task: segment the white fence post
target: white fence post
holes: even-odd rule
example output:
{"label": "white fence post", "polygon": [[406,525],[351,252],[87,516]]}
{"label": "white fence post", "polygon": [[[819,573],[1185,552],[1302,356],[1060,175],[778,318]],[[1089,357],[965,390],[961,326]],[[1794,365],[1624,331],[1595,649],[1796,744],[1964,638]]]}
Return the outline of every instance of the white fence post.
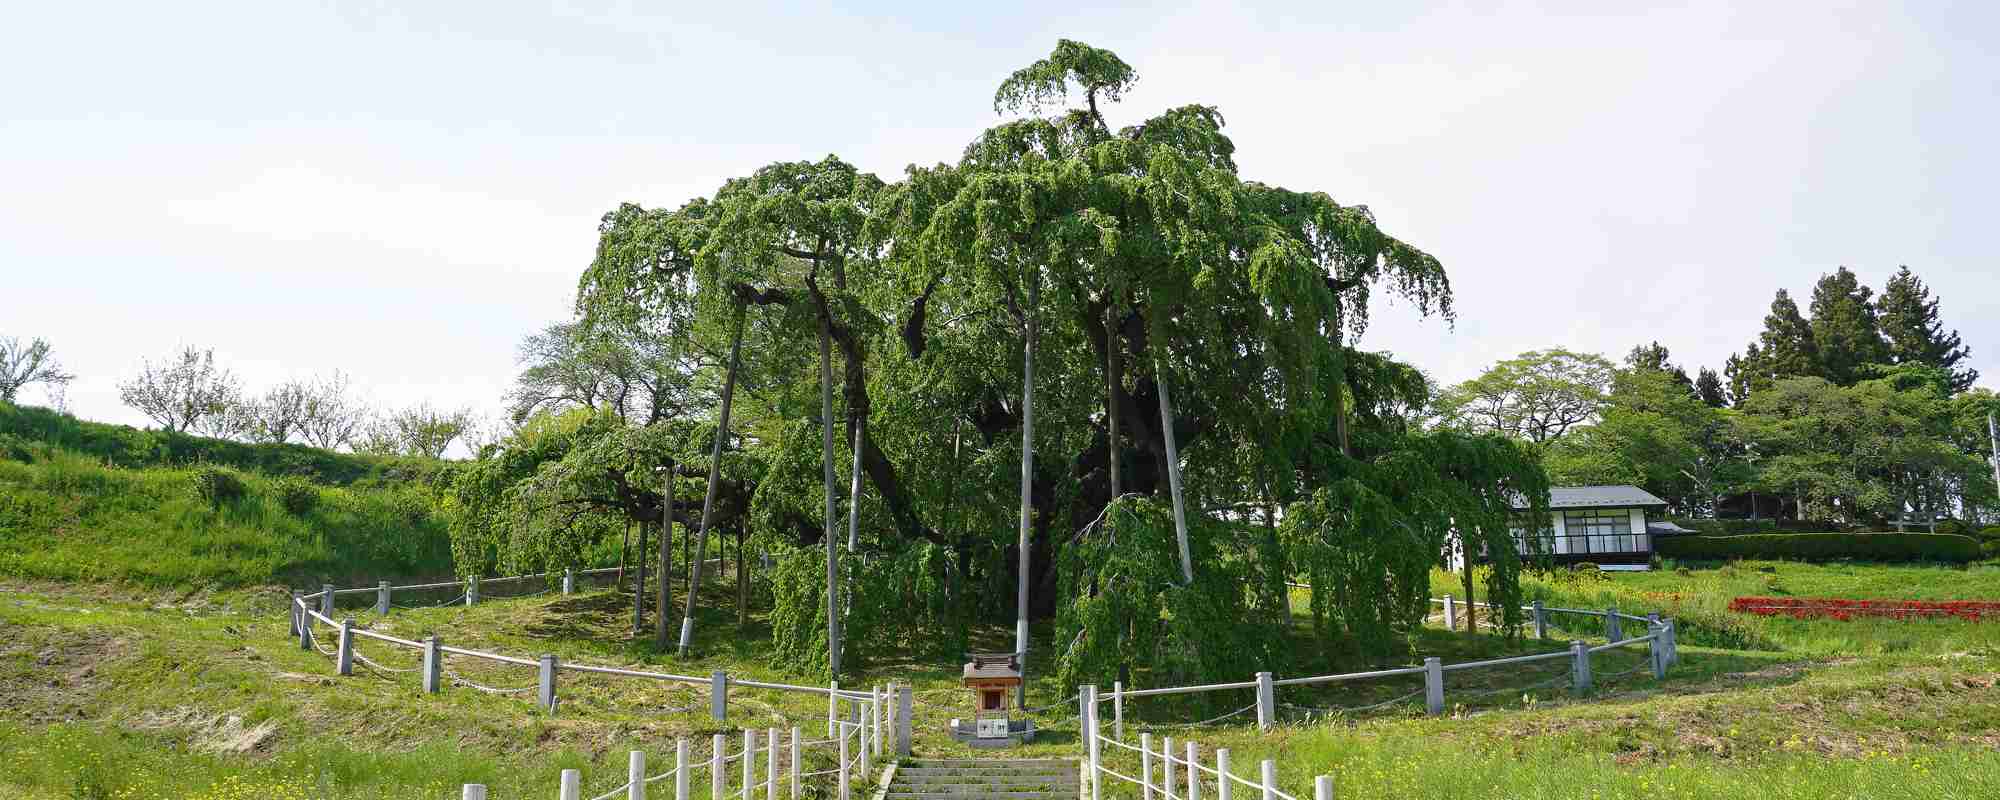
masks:
{"label": "white fence post", "polygon": [[538,680],[538,702],[543,708],[553,713],[556,707],[556,676],[558,669],[557,657],[552,654],[545,654],[540,657]]}
{"label": "white fence post", "polygon": [[726,763],[725,759],[726,739],[724,734],[717,733],[712,735],[712,751],[710,761],[711,800],[722,800],[726,795]]}
{"label": "white fence post", "polygon": [[1275,715],[1275,694],[1271,672],[1265,671],[1256,673],[1256,693],[1255,700],[1258,720],[1259,730],[1269,730],[1274,721]]}
{"label": "white fence post", "polygon": [[743,736],[741,796],[743,800],[753,800],[753,794],[755,783],[755,771],[757,748],[757,736],[755,728],[744,728]]}
{"label": "white fence post", "polygon": [[767,756],[765,774],[766,800],[777,800],[778,786],[777,780],[779,765],[779,745],[781,741],[779,729],[775,727],[766,728],[766,742],[765,751]]}
{"label": "white fence post", "polygon": [[791,791],[790,796],[792,800],[801,800],[802,792],[802,768],[801,764],[802,746],[802,736],[801,729],[793,726],[790,733],[790,760],[789,771],[791,783]]}
{"label": "white fence post", "polygon": [[378,594],[375,612],[379,615],[386,615],[390,612],[392,587],[390,581],[381,579],[378,583]]}
{"label": "white fence post", "polygon": [[1654,622],[1649,627],[1648,655],[1650,659],[1654,680],[1663,680],[1666,673],[1666,656],[1664,626]]}
{"label": "white fence post", "polygon": [[684,737],[676,739],[675,750],[675,762],[676,766],[675,781],[675,800],[688,800],[690,784],[690,765],[688,761],[688,740]]}
{"label": "white fence post", "polygon": [[1457,622],[1456,605],[1454,596],[1450,594],[1446,594],[1443,598],[1443,608],[1445,627],[1449,630],[1455,631],[1457,628]]}
{"label": "white fence post", "polygon": [[349,677],[352,673],[353,651],[352,618],[343,618],[339,626],[337,646],[337,674]]}
{"label": "white fence post", "polygon": [[334,587],[330,584],[323,584],[322,591],[319,599],[320,611],[321,615],[329,617],[334,609]]}
{"label": "white fence post", "polygon": [[836,735],[839,730],[836,725],[837,711],[837,706],[839,698],[839,684],[837,680],[829,681],[828,705],[827,710],[827,733],[829,737]]}
{"label": "white fence post", "polygon": [[1176,782],[1174,746],[1174,741],[1172,737],[1163,737],[1161,754],[1162,758],[1162,771],[1163,777],[1162,784],[1163,800],[1172,800]]}
{"label": "white fence post", "polygon": [[1153,775],[1153,756],[1151,734],[1143,731],[1140,736],[1142,800],[1153,800],[1153,786],[1151,782]]}
{"label": "white fence post", "polygon": [[872,769],[872,762],[871,753],[873,746],[871,734],[873,729],[873,706],[865,702],[860,705],[861,717],[857,731],[859,749],[858,758],[858,765],[860,772],[860,779],[866,781]]}
{"label": "white fence post", "polygon": [[1123,741],[1125,735],[1123,717],[1124,693],[1122,681],[1114,681],[1114,690],[1112,699],[1114,714],[1114,738]]}
{"label": "white fence post", "polygon": [[841,800],[850,800],[849,777],[849,747],[848,740],[844,730],[838,737],[838,754],[837,777],[838,788],[837,797]]}
{"label": "white fence post", "polygon": [[1571,648],[1573,656],[1573,691],[1579,695],[1588,692],[1592,685],[1589,651],[1585,644],[1580,641],[1572,641]]}
{"label": "white fence post", "polygon": [[461,800],[487,800],[487,796],[486,787],[481,784],[464,784],[462,787]]}
{"label": "white fence post", "polygon": [[440,690],[441,680],[442,654],[438,638],[434,635],[425,637],[422,668],[423,676],[423,692],[435,694]]}
{"label": "white fence post", "polygon": [[291,600],[288,608],[289,626],[289,636],[297,636],[300,629],[301,592],[294,590],[291,594]]}
{"label": "white fence post", "polygon": [[469,606],[478,603],[480,592],[480,576],[476,574],[470,577],[468,582],[465,603]]}
{"label": "white fence post", "polygon": [[1333,778],[1329,775],[1320,775],[1315,780],[1315,800],[1334,800],[1333,783]]}
{"label": "white fence post", "polygon": [[309,651],[314,649],[312,634],[313,619],[305,612],[302,605],[298,615],[299,625],[297,631],[300,649]]}
{"label": "white fence post", "polygon": [[642,751],[634,750],[628,753],[628,779],[627,796],[628,800],[645,800],[645,756]]}
{"label": "white fence post", "polygon": [[1100,786],[1101,751],[1099,737],[1100,733],[1097,698],[1097,687],[1093,685],[1080,686],[1080,695],[1084,698],[1086,749],[1089,772],[1086,782],[1082,788],[1086,791],[1088,800],[1099,800]]}
{"label": "white fence post", "polygon": [[1532,606],[1534,627],[1536,638],[1543,640],[1547,639],[1547,615],[1543,600],[1534,600]]}
{"label": "white fence post", "polygon": [[573,568],[565,568],[562,583],[562,595],[571,595],[574,591],[574,573]]}
{"label": "white fence post", "polygon": [[896,722],[897,754],[901,757],[909,757],[912,753],[913,721],[913,688],[906,684],[898,684],[897,689],[897,718]]}
{"label": "white fence post", "polygon": [[873,756],[879,756],[882,752],[882,734],[884,729],[883,716],[884,707],[883,700],[883,694],[880,687],[871,687],[870,703],[873,720],[871,740],[871,748]]}
{"label": "white fence post", "polygon": [[575,769],[566,769],[561,771],[559,794],[560,800],[582,800],[580,781],[580,771]]}
{"label": "white fence post", "polygon": [[1230,760],[1230,752],[1228,748],[1218,748],[1215,753],[1217,777],[1217,800],[1232,800],[1233,787],[1232,786]]}
{"label": "white fence post", "polygon": [[1624,638],[1622,634],[1622,626],[1615,605],[1606,609],[1605,613],[1607,641],[1612,642],[1620,641]]}
{"label": "white fence post", "polygon": [[1184,743],[1186,758],[1186,776],[1187,780],[1185,800],[1199,800],[1200,785],[1199,748],[1196,742],[1189,740]]}
{"label": "white fence post", "polygon": [[721,670],[714,670],[711,676],[711,714],[713,719],[717,721],[726,721],[726,714],[728,683],[726,673]]}
{"label": "white fence post", "polygon": [[1441,715],[1444,710],[1444,691],[1441,659],[1437,657],[1427,657],[1424,661],[1425,692],[1427,713],[1433,716]]}
{"label": "white fence post", "polygon": [[1276,800],[1277,791],[1276,786],[1276,765],[1274,760],[1266,759],[1261,761],[1260,766],[1261,800]]}

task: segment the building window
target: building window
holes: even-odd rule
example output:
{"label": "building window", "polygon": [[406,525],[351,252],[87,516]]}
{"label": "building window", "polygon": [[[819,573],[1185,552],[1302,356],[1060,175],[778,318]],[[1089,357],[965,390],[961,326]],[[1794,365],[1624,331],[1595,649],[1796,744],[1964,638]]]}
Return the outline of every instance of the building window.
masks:
{"label": "building window", "polygon": [[1641,551],[1640,538],[1631,529],[1629,509],[1564,511],[1564,537],[1568,553],[1631,553]]}
{"label": "building window", "polygon": [[1527,529],[1536,522],[1527,515],[1516,515],[1511,530],[1517,544],[1517,552],[1524,557],[1551,555],[1557,553],[1555,531],[1553,525],[1546,516],[1541,517],[1542,524],[1531,533]]}

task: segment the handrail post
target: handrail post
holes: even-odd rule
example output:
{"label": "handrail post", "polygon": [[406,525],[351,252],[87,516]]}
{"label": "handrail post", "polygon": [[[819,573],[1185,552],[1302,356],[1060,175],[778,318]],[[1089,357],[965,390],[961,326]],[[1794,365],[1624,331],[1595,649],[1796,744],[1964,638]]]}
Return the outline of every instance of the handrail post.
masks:
{"label": "handrail post", "polygon": [[913,721],[913,688],[907,684],[898,684],[897,689],[897,715],[896,728],[898,756],[908,758],[912,753]]}
{"label": "handrail post", "polygon": [[1274,760],[1265,759],[1260,762],[1260,779],[1262,792],[1261,800],[1276,800],[1276,765]]}
{"label": "handrail post", "polygon": [[1605,612],[1607,642],[1614,642],[1622,640],[1622,626],[1615,606],[1609,606]]}
{"label": "handrail post", "polygon": [[1259,729],[1267,732],[1275,721],[1275,693],[1272,681],[1272,672],[1262,671],[1256,674],[1256,695],[1255,699]]}
{"label": "handrail post", "polygon": [[1444,709],[1444,691],[1441,659],[1437,657],[1427,657],[1424,661],[1425,692],[1427,713],[1432,716],[1442,715]]}
{"label": "handrail post", "polygon": [[566,769],[561,771],[559,794],[560,800],[582,800],[580,782],[580,771],[575,769]]}
{"label": "handrail post", "polygon": [[487,800],[487,794],[485,785],[481,784],[462,784],[461,800]]}
{"label": "handrail post", "polygon": [[725,759],[726,739],[725,734],[717,733],[712,735],[712,751],[710,761],[711,800],[721,800],[726,797],[726,763]]}
{"label": "handrail post", "polygon": [[1123,741],[1124,737],[1123,707],[1124,703],[1124,688],[1121,681],[1114,681],[1114,691],[1112,697],[1114,716],[1114,738]]}
{"label": "handrail post", "polygon": [[1571,646],[1573,657],[1573,691],[1579,695],[1587,693],[1591,689],[1592,683],[1589,650],[1582,641],[1572,641]]}
{"label": "handrail post", "polygon": [[1097,709],[1097,689],[1095,685],[1085,685],[1079,687],[1079,694],[1082,699],[1084,716],[1083,726],[1085,734],[1086,752],[1089,773],[1083,786],[1087,800],[1099,800],[1099,772],[1101,765],[1101,755],[1099,737],[1100,730]]}
{"label": "handrail post", "polygon": [[1543,601],[1538,599],[1532,602],[1533,620],[1535,635],[1538,640],[1544,640],[1548,639],[1547,628],[1547,614]]}
{"label": "handrail post", "polygon": [[350,676],[352,672],[353,651],[352,618],[343,618],[340,624],[337,645],[337,673],[342,676]]}
{"label": "handrail post", "polygon": [[713,719],[717,721],[726,721],[726,715],[728,684],[726,673],[721,670],[714,670],[711,676],[711,714]]}
{"label": "handrail post", "polygon": [[538,704],[552,713],[556,710],[556,676],[558,669],[557,655],[545,654],[540,657],[539,663],[538,686]]}
{"label": "handrail post", "polygon": [[766,800],[777,800],[778,786],[777,780],[779,764],[779,746],[781,741],[779,729],[775,727],[766,728],[765,751],[767,756],[764,785],[766,789],[765,796]]}
{"label": "handrail post", "polygon": [[288,608],[289,626],[289,635],[295,637],[299,634],[302,603],[301,602],[301,592],[293,590]]}
{"label": "handrail post", "polygon": [[882,736],[884,727],[883,718],[883,694],[879,686],[871,687],[870,703],[873,720],[872,733],[870,738],[872,755],[879,756],[882,752]]}
{"label": "handrail post", "polygon": [[1163,800],[1171,800],[1176,782],[1175,771],[1174,741],[1172,737],[1162,737],[1162,788]]}
{"label": "handrail post", "polygon": [[1199,756],[1199,745],[1190,739],[1184,743],[1186,758],[1186,794],[1184,800],[1199,800],[1200,783]]}
{"label": "handrail post", "polygon": [[753,800],[757,746],[757,736],[756,729],[746,727],[743,732],[742,770],[741,793],[743,800]]}
{"label": "handrail post", "polygon": [[688,800],[690,784],[690,766],[688,762],[688,740],[684,737],[676,738],[675,751],[675,800]]}
{"label": "handrail post", "polygon": [[439,692],[441,681],[441,652],[438,637],[431,635],[424,640],[424,646],[422,670],[423,674],[423,692],[433,694]]}
{"label": "handrail post", "polygon": [[861,780],[866,781],[871,773],[872,764],[871,753],[873,749],[873,743],[871,734],[873,730],[873,705],[864,702],[861,706],[861,718],[857,733],[857,742],[859,746],[858,761]]}
{"label": "handrail post", "polygon": [[381,579],[378,583],[376,610],[377,615],[386,615],[390,612],[392,587],[390,581]]}
{"label": "handrail post", "polygon": [[848,759],[849,761],[849,748],[848,739],[844,731],[838,737],[838,754],[837,777],[838,789],[837,796],[839,800],[850,800]]}
{"label": "handrail post", "polygon": [[1315,778],[1315,800],[1334,800],[1333,785],[1333,778],[1329,775],[1322,775]]}
{"label": "handrail post", "polygon": [[1445,594],[1443,598],[1444,619],[1446,630],[1456,631],[1457,627],[1457,619],[1455,599],[1452,594]]}
{"label": "handrail post", "polygon": [[475,605],[479,600],[481,579],[478,574],[471,575],[468,581],[465,602],[467,606]]}
{"label": "handrail post", "polygon": [[1140,732],[1142,800],[1153,800],[1153,786],[1151,782],[1153,775],[1153,761],[1152,738],[1150,732]]}
{"label": "handrail post", "polygon": [[628,775],[627,800],[645,800],[645,756],[643,751],[633,750],[628,753]]}
{"label": "handrail post", "polygon": [[323,584],[322,591],[319,600],[321,616],[330,617],[334,609],[334,587],[330,584]]}
{"label": "handrail post", "polygon": [[1219,748],[1215,751],[1216,769],[1218,774],[1217,785],[1217,800],[1232,800],[1232,786],[1230,760],[1230,750],[1226,748]]}
{"label": "handrail post", "polygon": [[800,728],[792,727],[790,734],[790,761],[789,770],[791,782],[791,791],[790,796],[792,800],[801,800],[802,792],[802,733]]}

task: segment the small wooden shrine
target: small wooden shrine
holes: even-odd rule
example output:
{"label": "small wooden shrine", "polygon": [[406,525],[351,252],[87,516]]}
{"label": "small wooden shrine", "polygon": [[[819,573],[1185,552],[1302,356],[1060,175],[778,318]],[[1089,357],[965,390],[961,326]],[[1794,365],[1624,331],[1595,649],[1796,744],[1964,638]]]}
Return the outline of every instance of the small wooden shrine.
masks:
{"label": "small wooden shrine", "polygon": [[977,747],[1000,747],[1032,740],[1034,732],[1031,719],[1014,719],[1010,713],[1010,699],[1022,686],[1022,672],[1017,655],[1013,653],[973,653],[963,667],[963,683],[973,694],[973,713],[969,725],[962,719],[951,719],[951,732],[955,738]]}

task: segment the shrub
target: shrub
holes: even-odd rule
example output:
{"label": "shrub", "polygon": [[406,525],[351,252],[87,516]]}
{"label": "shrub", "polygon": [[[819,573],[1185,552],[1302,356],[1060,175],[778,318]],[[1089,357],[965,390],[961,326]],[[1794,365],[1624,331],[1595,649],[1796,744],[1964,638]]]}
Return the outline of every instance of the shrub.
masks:
{"label": "shrub", "polygon": [[211,466],[204,466],[195,470],[190,477],[191,487],[197,497],[211,507],[219,510],[223,504],[232,504],[242,499],[247,492],[245,483],[239,474],[227,468]]}
{"label": "shrub", "polygon": [[278,479],[274,484],[274,492],[285,511],[293,516],[302,517],[316,507],[320,499],[319,488],[305,479],[291,476]]}
{"label": "shrub", "polygon": [[1990,526],[1983,529],[1979,532],[1979,538],[1991,541],[1996,540],[2000,540],[2000,525]]}
{"label": "shrub", "polygon": [[1914,533],[1847,534],[1843,533],[1805,533],[1801,534],[1757,534],[1733,536],[1699,536],[1659,537],[1655,545],[1662,556],[1701,560],[1722,560],[1751,558],[1800,560],[1805,561],[1844,559],[1879,561],[1921,561],[1968,562],[1981,558],[1979,543],[1970,537],[1944,534]]}

